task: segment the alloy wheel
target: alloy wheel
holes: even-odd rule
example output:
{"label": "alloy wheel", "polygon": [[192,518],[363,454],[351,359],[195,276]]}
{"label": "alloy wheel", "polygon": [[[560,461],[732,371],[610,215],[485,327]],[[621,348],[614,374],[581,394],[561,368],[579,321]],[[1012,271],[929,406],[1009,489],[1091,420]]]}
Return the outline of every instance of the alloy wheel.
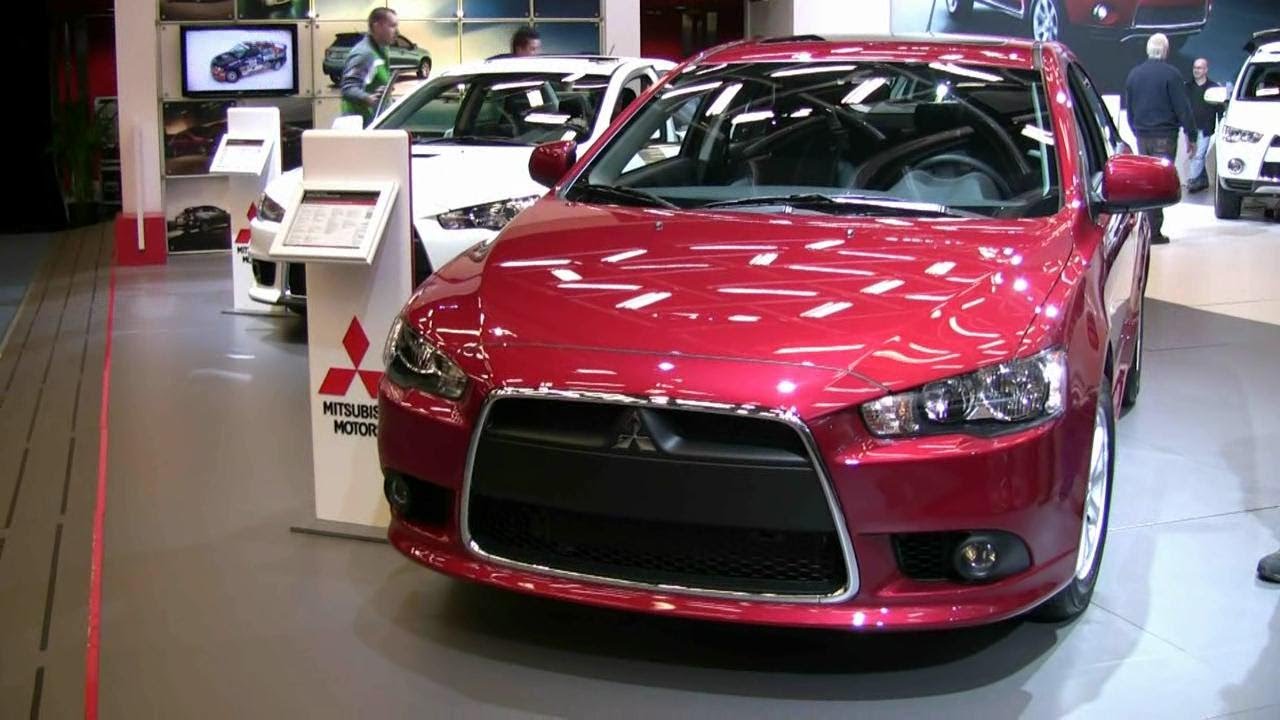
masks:
{"label": "alloy wheel", "polygon": [[1057,5],[1053,0],[1033,0],[1032,17],[1032,36],[1039,41],[1056,41],[1059,37],[1060,20]]}
{"label": "alloy wheel", "polygon": [[1076,578],[1082,580],[1088,577],[1093,568],[1101,542],[1106,519],[1111,447],[1107,415],[1103,403],[1111,401],[1109,397],[1099,396],[1097,405],[1093,435],[1088,482],[1076,568]]}

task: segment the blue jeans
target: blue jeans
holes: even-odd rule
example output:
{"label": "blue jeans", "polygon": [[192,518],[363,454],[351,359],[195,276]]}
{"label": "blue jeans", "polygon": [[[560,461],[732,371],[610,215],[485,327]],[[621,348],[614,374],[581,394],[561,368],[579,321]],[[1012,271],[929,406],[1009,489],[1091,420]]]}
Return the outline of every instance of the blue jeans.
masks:
{"label": "blue jeans", "polygon": [[1205,164],[1210,142],[1213,136],[1201,130],[1198,135],[1196,152],[1189,161],[1188,168],[1188,183],[1196,183],[1205,173]]}

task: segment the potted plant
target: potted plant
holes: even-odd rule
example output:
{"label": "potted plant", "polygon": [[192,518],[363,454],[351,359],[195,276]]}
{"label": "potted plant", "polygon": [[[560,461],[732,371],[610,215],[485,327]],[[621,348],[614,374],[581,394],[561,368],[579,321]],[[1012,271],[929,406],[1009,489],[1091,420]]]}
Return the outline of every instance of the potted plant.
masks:
{"label": "potted plant", "polygon": [[85,97],[73,97],[58,103],[54,109],[51,149],[61,181],[69,223],[73,228],[98,221],[94,182],[96,163],[110,131],[110,116],[105,106],[94,109]]}

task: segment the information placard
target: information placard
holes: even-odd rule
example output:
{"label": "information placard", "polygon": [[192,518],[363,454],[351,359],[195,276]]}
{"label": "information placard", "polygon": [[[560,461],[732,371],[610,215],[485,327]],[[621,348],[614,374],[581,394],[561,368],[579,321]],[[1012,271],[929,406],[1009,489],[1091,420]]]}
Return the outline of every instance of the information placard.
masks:
{"label": "information placard", "polygon": [[397,189],[395,182],[355,182],[343,183],[304,181],[287,210],[270,251],[270,256],[285,259],[318,262],[356,262],[371,263],[385,228]]}
{"label": "information placard", "polygon": [[236,174],[257,175],[262,172],[270,155],[271,144],[267,139],[223,135],[210,167],[210,173],[219,174]]}

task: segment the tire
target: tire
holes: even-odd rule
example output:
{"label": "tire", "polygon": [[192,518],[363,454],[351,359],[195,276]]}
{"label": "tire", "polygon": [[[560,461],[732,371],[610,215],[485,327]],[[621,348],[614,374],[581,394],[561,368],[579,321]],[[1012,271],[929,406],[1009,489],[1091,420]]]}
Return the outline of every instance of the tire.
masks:
{"label": "tire", "polygon": [[[1115,425],[1114,413],[1111,404],[1111,382],[1105,375],[1099,388],[1095,416],[1095,427],[1090,454],[1090,470],[1082,521],[1081,544],[1077,560],[1078,565],[1086,560],[1084,544],[1088,535],[1086,520],[1092,510],[1098,520],[1095,526],[1097,533],[1093,546],[1092,557],[1087,567],[1079,567],[1065,587],[1029,613],[1029,619],[1042,622],[1062,622],[1075,619],[1088,607],[1095,589],[1104,552],[1114,471]],[[1098,454],[1100,440],[1105,442],[1100,459]],[[1105,487],[1099,487],[1095,482],[1105,477]],[[1095,469],[1102,472],[1102,476],[1095,476]]]}
{"label": "tire", "polygon": [[1218,219],[1234,220],[1240,218],[1243,195],[1224,189],[1219,182],[1215,187],[1215,214]]}
{"label": "tire", "polygon": [[272,70],[278,70],[283,67],[284,63],[284,59],[280,59],[272,62]]}
{"label": "tire", "polygon": [[1145,296],[1140,306],[1137,337],[1129,371],[1126,377],[1121,409],[1129,409],[1136,405],[1140,391],[1145,327]]}
{"label": "tire", "polygon": [[948,13],[953,17],[961,19],[966,19],[971,14],[973,6],[973,0],[947,0],[946,2]]}
{"label": "tire", "polygon": [[428,58],[424,58],[419,64],[417,68],[417,77],[420,79],[425,79],[429,76],[432,66],[431,60]]}
{"label": "tire", "polygon": [[1038,41],[1049,42],[1062,40],[1064,36],[1063,27],[1065,16],[1060,0],[1030,0],[1029,9],[1027,14],[1028,30],[1030,37]]}
{"label": "tire", "polygon": [[226,74],[226,78],[229,83],[236,83],[241,78],[238,72],[234,70],[229,70]]}

